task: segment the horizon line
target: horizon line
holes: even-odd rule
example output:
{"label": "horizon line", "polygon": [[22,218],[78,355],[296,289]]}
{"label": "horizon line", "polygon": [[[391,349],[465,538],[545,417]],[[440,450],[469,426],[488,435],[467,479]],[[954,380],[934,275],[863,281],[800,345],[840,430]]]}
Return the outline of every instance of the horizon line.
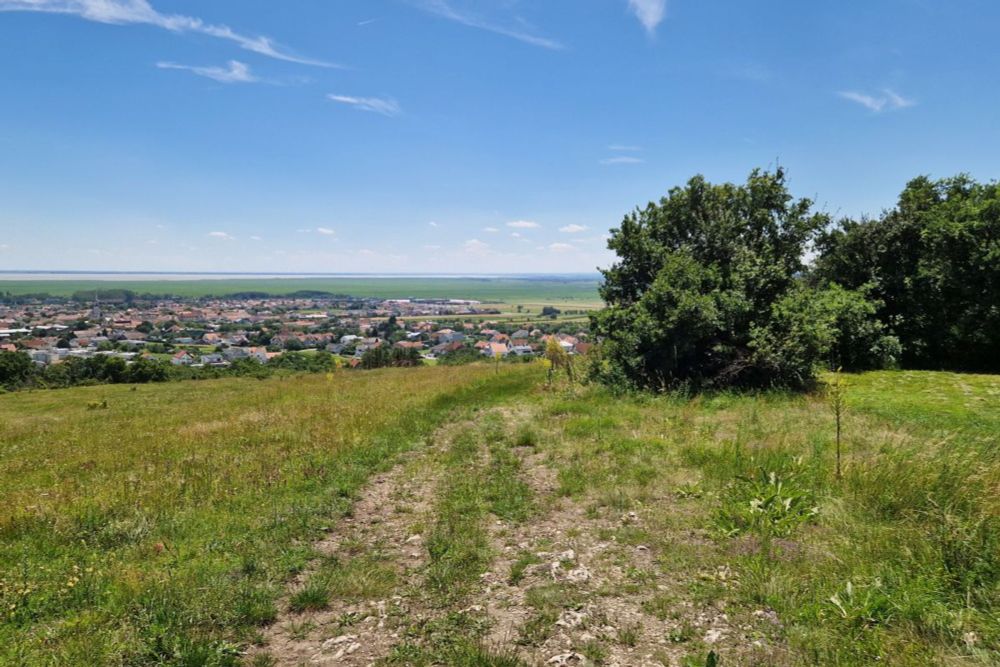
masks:
{"label": "horizon line", "polygon": [[468,277],[483,278],[494,277],[518,277],[553,276],[600,277],[599,271],[555,272],[536,271],[532,272],[490,272],[486,273],[464,272],[297,272],[263,271],[176,271],[82,270],[32,269],[13,270],[9,269],[0,269],[0,276],[47,275],[102,275],[117,276],[122,275],[145,276],[243,276],[264,277],[268,276],[285,277],[339,277],[343,278],[362,277],[375,278],[410,277],[445,278]]}

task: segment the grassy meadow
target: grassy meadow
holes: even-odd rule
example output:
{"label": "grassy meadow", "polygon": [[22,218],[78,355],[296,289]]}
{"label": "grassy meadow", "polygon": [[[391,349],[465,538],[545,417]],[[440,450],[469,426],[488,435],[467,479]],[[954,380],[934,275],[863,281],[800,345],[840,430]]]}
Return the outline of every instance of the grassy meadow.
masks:
{"label": "grassy meadow", "polygon": [[[342,664],[511,666],[539,664],[570,651],[590,664],[733,665],[993,665],[1000,650],[1000,377],[927,372],[881,372],[846,376],[842,478],[836,478],[834,420],[828,396],[785,393],[615,396],[600,387],[561,383],[546,387],[541,367],[476,365],[308,376],[72,389],[0,395],[0,664],[296,665],[324,652],[337,637],[360,636],[358,654]],[[413,455],[403,467],[390,465],[403,452]],[[363,620],[381,612],[377,626]]]}
{"label": "grassy meadow", "polygon": [[236,379],[137,386],[108,386],[0,395],[0,665],[231,664],[259,626],[273,619],[284,585],[311,558],[311,544],[351,503],[352,496],[371,473],[428,435],[436,423],[455,408],[494,401],[530,383],[539,371],[533,366],[505,368],[499,377],[490,366],[303,376],[271,380]]}
{"label": "grassy meadow", "polygon": [[[906,665],[992,665],[1000,655],[1000,377],[927,372],[879,372],[847,377],[842,479],[835,478],[834,417],[825,397],[776,394],[614,399],[597,390],[585,390],[546,404],[552,463],[557,470],[561,494],[582,499],[595,514],[641,508],[651,516],[644,531],[619,531],[618,538],[659,552],[658,572],[691,573],[680,589],[647,598],[649,608],[671,614],[671,606],[686,596],[729,609],[774,613],[783,649],[764,658],[727,664]],[[711,547],[677,538],[677,527],[711,539]],[[735,575],[726,581],[703,575],[718,568],[731,568]],[[704,656],[712,647],[690,638],[692,656]]]}

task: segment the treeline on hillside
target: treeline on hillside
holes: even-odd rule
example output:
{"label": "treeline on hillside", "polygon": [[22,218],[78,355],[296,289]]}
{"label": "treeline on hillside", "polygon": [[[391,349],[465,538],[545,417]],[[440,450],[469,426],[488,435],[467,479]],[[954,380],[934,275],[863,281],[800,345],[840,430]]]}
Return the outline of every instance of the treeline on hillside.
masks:
{"label": "treeline on hillside", "polygon": [[[896,206],[876,218],[835,221],[813,209],[811,200],[791,197],[783,169],[772,172],[754,170],[744,184],[712,185],[698,175],[660,200],[627,215],[608,243],[619,259],[605,274],[601,293],[609,307],[592,317],[592,331],[604,341],[591,375],[617,388],[808,388],[821,367],[860,370],[894,367],[1000,372],[1000,184],[980,184],[965,175],[936,181],[921,176],[907,184]],[[810,250],[817,256],[810,266],[803,261]]]}
{"label": "treeline on hillside", "polygon": [[224,367],[216,366],[194,367],[173,365],[165,361],[141,357],[129,362],[119,357],[108,355],[100,355],[84,358],[70,358],[58,364],[39,366],[24,352],[0,352],[0,389],[11,390],[38,388],[56,388],[100,384],[138,384],[179,380],[247,376],[262,378],[281,373],[296,372],[326,372],[334,370],[338,365],[333,354],[323,351],[310,354],[287,352],[263,364],[252,358],[238,359]]}

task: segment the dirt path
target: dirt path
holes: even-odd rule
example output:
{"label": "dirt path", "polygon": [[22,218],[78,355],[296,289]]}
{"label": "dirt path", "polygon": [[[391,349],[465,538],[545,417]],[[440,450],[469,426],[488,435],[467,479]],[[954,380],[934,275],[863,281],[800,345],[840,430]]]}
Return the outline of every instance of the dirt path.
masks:
{"label": "dirt path", "polygon": [[[540,451],[519,448],[524,474],[544,511],[531,521],[516,525],[497,520],[490,528],[495,552],[499,553],[472,604],[484,606],[492,621],[488,642],[496,647],[518,646],[518,655],[529,665],[569,665],[648,666],[702,664],[706,662],[684,663],[710,651],[726,657],[725,664],[780,664],[780,659],[764,637],[775,628],[773,619],[766,611],[746,619],[728,613],[725,601],[693,599],[687,583],[702,578],[725,589],[735,576],[726,565],[718,566],[712,543],[689,530],[662,531],[672,515],[684,511],[670,494],[645,507],[611,516],[588,509],[583,503],[559,495],[556,471],[549,465],[543,445]],[[662,571],[660,546],[666,543],[685,551],[689,565],[687,571]],[[655,522],[656,540],[642,540],[649,532]]]}
{"label": "dirt path", "polygon": [[[433,463],[434,445],[407,454],[391,471],[376,475],[364,488],[351,513],[323,540],[314,544],[319,557],[308,570],[297,577],[290,593],[282,602],[279,617],[263,634],[263,647],[253,653],[259,664],[282,666],[315,665],[369,665],[387,656],[399,639],[398,619],[408,616],[421,573],[427,562],[427,552],[423,544],[423,527],[429,519],[439,472]],[[296,593],[305,590],[311,581],[322,579],[331,565],[347,571],[334,588],[349,591],[348,596],[333,595],[323,609],[300,611],[292,607]],[[362,567],[351,568],[351,563],[362,561]],[[368,597],[371,592],[391,594]]]}
{"label": "dirt path", "polygon": [[[522,444],[516,431],[537,421],[536,411],[499,409],[438,431],[431,445],[412,454],[392,470],[373,479],[356,504],[352,516],[315,547],[322,556],[296,583],[277,622],[267,631],[260,664],[295,665],[457,664],[426,646],[466,642],[482,651],[460,661],[469,665],[522,665],[704,666],[709,652],[715,652],[725,665],[786,664],[777,639],[781,623],[769,610],[734,607],[728,602],[739,575],[730,570],[714,542],[689,524],[685,503],[665,488],[638,507],[616,512],[558,492],[559,453],[542,438]],[[456,473],[442,463],[449,443],[478,429],[479,452],[467,462],[467,475],[483,474],[501,446],[514,454],[518,477],[529,487],[533,511],[527,519],[501,519],[487,512],[484,527],[488,566],[462,595],[443,604],[441,594],[430,590],[427,578],[432,559],[424,540],[434,523],[443,479]],[[323,610],[299,612],[292,609],[296,594],[314,581],[327,582],[334,595]],[[506,425],[502,443],[481,429],[489,418]]]}

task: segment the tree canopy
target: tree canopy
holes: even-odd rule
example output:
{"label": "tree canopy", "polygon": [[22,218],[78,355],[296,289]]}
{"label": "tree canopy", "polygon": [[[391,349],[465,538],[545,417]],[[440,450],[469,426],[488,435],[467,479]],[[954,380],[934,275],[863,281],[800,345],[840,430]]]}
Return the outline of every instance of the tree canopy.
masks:
{"label": "tree canopy", "polygon": [[908,182],[896,206],[876,219],[845,220],[821,234],[817,244],[819,255],[814,276],[815,282],[832,281],[850,288],[867,289],[878,304],[876,318],[897,335],[902,345],[902,365],[915,368],[999,371],[1000,367],[1000,184],[982,184],[962,175],[935,181],[923,176]]}
{"label": "tree canopy", "polygon": [[711,184],[699,175],[657,202],[631,212],[612,233],[608,246],[618,254],[617,262],[605,272],[601,293],[608,307],[592,317],[593,332],[603,339],[603,352],[593,373],[609,384],[636,388],[806,387],[813,381],[817,364],[842,361],[856,367],[870,367],[892,361],[897,345],[885,327],[872,317],[876,308],[864,289],[848,290],[835,285],[813,288],[804,283],[804,258],[813,241],[831,222],[825,214],[814,212],[810,199],[795,199],[788,191],[784,170],[753,171],[744,184]]}

